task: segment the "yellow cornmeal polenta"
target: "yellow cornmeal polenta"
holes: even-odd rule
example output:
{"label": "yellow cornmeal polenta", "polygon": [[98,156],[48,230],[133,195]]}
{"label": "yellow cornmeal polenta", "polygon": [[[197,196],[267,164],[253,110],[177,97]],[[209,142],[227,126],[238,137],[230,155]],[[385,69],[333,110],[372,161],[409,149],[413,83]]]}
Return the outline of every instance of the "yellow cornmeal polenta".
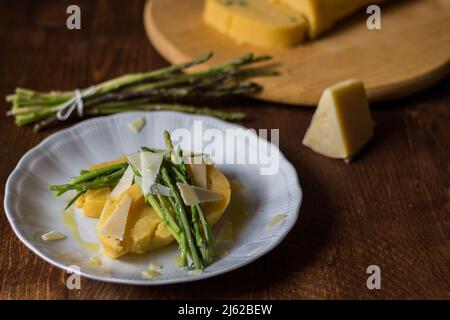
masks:
{"label": "yellow cornmeal polenta", "polygon": [[303,40],[306,33],[307,27],[306,19],[300,14],[288,7],[282,4],[276,3],[272,0],[206,0],[203,14],[203,18],[206,23],[235,40],[239,44],[250,44],[265,47],[287,47],[295,45],[299,43]]}
{"label": "yellow cornmeal polenta", "polygon": [[[98,233],[101,242],[106,255],[112,258],[118,258],[123,255],[129,253],[135,253],[140,254],[161,248],[171,243],[174,239],[161,221],[157,214],[145,200],[139,187],[134,183],[130,188],[121,195],[117,200],[112,202],[105,210],[98,223],[97,229],[100,230],[107,219],[126,195],[130,196],[132,199],[123,241],[103,236]],[[214,191],[223,195],[223,200],[202,204],[206,216],[209,223],[213,225],[220,219],[230,200],[231,192],[229,183],[226,177],[218,170],[214,166],[207,165],[207,175],[208,189]],[[102,201],[106,202],[107,196],[102,192],[98,192],[98,199],[93,189],[90,195],[86,194],[77,204],[84,210],[85,206],[99,208]],[[97,169],[112,163],[106,163],[96,167]],[[102,210],[96,209],[99,216]]]}
{"label": "yellow cornmeal polenta", "polygon": [[82,196],[76,200],[76,206],[79,208],[83,208],[83,212],[85,216],[92,218],[99,218],[105,203],[111,191],[109,188],[100,188],[102,189],[89,190]]}

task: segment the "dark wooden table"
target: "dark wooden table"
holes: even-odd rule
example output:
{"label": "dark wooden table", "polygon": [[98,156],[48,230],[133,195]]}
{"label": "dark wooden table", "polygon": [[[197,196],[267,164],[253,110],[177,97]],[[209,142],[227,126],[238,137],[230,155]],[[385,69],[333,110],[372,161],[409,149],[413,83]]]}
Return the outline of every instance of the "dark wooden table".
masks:
{"label": "dark wooden table", "polygon": [[[373,106],[373,116],[377,124],[374,138],[362,154],[350,165],[323,157],[302,146],[301,141],[312,115],[312,109],[285,106],[246,100],[232,105],[229,109],[246,111],[251,117],[244,125],[255,128],[280,128],[280,148],[297,169],[305,193],[299,221],[281,245],[259,260],[239,270],[207,280],[188,284],[154,287],[144,287],[109,284],[83,279],[81,290],[68,290],[65,285],[66,274],[40,259],[23,245],[14,234],[4,214],[0,214],[0,299],[67,299],[222,298],[277,299],[327,299],[450,298],[450,111],[450,83],[449,78],[429,90],[409,98]],[[142,24],[143,1],[86,1],[77,1],[82,10],[82,31],[70,31],[65,27],[66,9],[72,1],[11,1],[2,5],[0,16],[0,96],[3,97],[17,86],[46,90],[82,87],[123,73],[140,71],[167,65],[147,40]],[[1,115],[0,120],[0,177],[3,198],[6,179],[24,153],[54,131],[36,134],[29,128],[16,128],[12,119]],[[366,286],[366,268],[373,264],[379,265],[382,273],[381,290],[368,290]]]}

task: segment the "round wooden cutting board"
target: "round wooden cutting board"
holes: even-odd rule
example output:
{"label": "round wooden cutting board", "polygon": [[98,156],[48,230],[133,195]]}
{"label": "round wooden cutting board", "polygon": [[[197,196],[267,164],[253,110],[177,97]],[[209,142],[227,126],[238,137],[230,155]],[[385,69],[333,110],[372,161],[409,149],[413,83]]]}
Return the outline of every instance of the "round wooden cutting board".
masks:
{"label": "round wooden cutting board", "polygon": [[450,73],[450,0],[411,0],[407,1],[395,0],[381,7],[382,30],[369,30],[366,26],[367,15],[363,11],[339,24],[332,30],[317,40],[308,42],[293,48],[283,49],[267,49],[245,45],[238,45],[231,39],[208,26],[202,20],[203,0],[148,0],[144,13],[145,28],[150,39],[159,52],[172,63],[180,63],[213,51],[215,56],[206,65],[211,65],[231,59],[249,52],[272,55],[282,75],[277,77],[261,78],[257,81],[265,87],[257,97],[261,99],[289,104],[316,105],[323,90],[334,83],[351,78],[363,79],[371,101],[385,100],[410,94],[425,88],[445,77]]}

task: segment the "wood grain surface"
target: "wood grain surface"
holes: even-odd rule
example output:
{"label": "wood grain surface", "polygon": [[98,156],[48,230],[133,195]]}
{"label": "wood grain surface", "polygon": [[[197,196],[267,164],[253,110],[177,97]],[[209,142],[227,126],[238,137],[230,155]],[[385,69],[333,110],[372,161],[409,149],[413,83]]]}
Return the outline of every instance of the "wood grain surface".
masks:
{"label": "wood grain surface", "polygon": [[[0,299],[186,299],[208,298],[257,299],[407,299],[450,299],[450,89],[450,78],[430,89],[409,98],[371,106],[377,124],[374,138],[363,152],[350,165],[321,157],[301,145],[301,141],[312,115],[312,109],[285,106],[244,99],[231,103],[229,110],[245,110],[250,118],[242,124],[254,128],[280,128],[280,148],[297,169],[305,193],[299,221],[281,245],[267,255],[242,269],[201,282],[155,287],[144,287],[108,284],[82,278],[81,290],[68,290],[65,285],[68,275],[40,259],[23,245],[13,233],[2,210],[0,217]],[[17,85],[43,90],[83,87],[114,76],[160,67],[167,64],[148,43],[142,21],[143,1],[77,1],[82,11],[82,31],[70,31],[65,28],[66,8],[72,1],[11,1],[0,12],[0,97],[12,92]],[[4,111],[0,117],[0,174],[2,202],[6,179],[24,153],[54,131],[35,134],[31,128],[17,128]],[[381,290],[368,290],[366,286],[366,268],[373,264],[379,265],[382,273]]]}
{"label": "wood grain surface", "polygon": [[176,63],[213,51],[215,55],[210,64],[226,61],[249,52],[272,55],[276,63],[281,63],[279,67],[282,76],[265,78],[258,80],[266,88],[258,97],[266,100],[289,104],[316,105],[322,92],[326,87],[343,80],[356,78],[364,81],[369,97],[372,101],[379,101],[408,95],[428,87],[450,73],[450,0],[398,0],[389,2],[382,6],[381,14],[382,28],[378,30],[369,30],[366,26],[367,15],[363,11],[336,25],[333,30],[314,41],[306,42],[296,47],[285,49],[268,49],[245,45],[238,45],[231,39],[205,24],[202,19],[203,0],[149,0],[145,12],[145,26],[152,43],[165,58]]}

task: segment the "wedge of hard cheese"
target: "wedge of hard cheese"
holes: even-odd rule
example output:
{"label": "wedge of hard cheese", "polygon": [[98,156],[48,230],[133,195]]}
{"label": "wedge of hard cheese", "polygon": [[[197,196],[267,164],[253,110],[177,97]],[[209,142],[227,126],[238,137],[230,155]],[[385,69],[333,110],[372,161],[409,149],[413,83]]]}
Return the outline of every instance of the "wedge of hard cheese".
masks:
{"label": "wedge of hard cheese", "polygon": [[380,4],[386,0],[273,0],[286,5],[289,6],[299,13],[304,15],[308,21],[308,34],[310,38],[315,38],[330,28],[338,21],[350,15],[362,7],[374,4]]}
{"label": "wedge of hard cheese", "polygon": [[250,44],[265,47],[287,47],[295,45],[303,41],[306,33],[307,25],[306,21],[303,15],[288,7],[273,0],[206,0],[203,15],[204,21],[209,25],[232,38],[239,44]]}
{"label": "wedge of hard cheese", "polygon": [[313,116],[310,126],[307,130],[302,143],[313,150],[323,155],[333,158],[348,159],[355,155],[369,140],[373,133],[373,123],[371,118],[367,99],[364,87],[362,82],[358,80],[349,80],[337,84],[326,89],[322,95],[316,111]]}

